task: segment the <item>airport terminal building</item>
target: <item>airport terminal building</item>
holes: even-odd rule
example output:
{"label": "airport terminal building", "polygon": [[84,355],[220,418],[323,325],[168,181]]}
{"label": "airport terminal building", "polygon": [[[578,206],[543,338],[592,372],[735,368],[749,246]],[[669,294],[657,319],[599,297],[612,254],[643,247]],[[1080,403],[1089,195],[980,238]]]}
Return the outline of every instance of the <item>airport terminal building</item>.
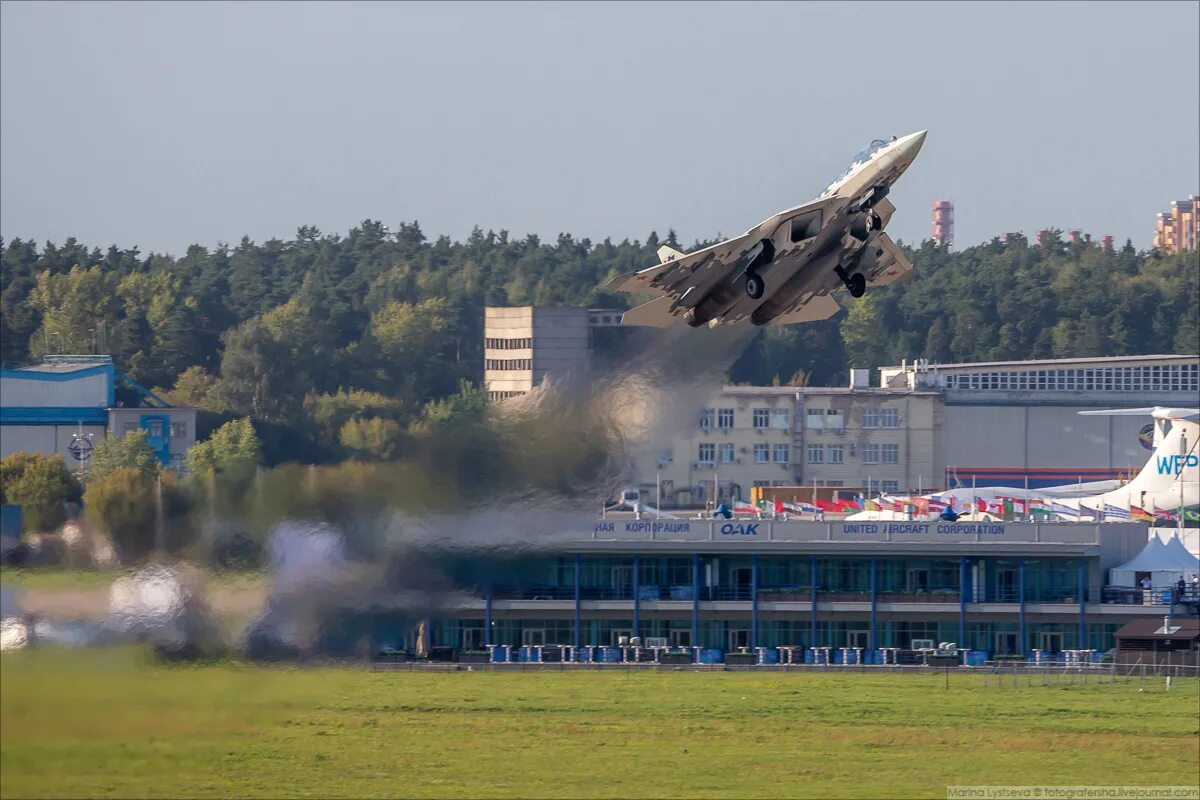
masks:
{"label": "airport terminal building", "polygon": [[547,646],[614,647],[626,636],[677,648],[697,648],[714,653],[759,652],[768,662],[780,657],[780,648],[796,648],[798,659],[812,661],[811,648],[830,648],[831,664],[847,657],[880,664],[886,647],[904,650],[950,641],[976,653],[975,659],[1081,650],[1108,651],[1114,646],[1114,633],[1130,620],[1169,613],[1170,604],[1148,607],[1106,590],[1108,570],[1139,553],[1148,540],[1145,524],[1056,524],[849,522],[820,523],[743,520],[598,520],[586,530],[563,534],[550,550],[476,564],[461,563],[455,580],[476,597],[430,621],[430,644],[459,650],[508,649],[508,659],[545,659]]}

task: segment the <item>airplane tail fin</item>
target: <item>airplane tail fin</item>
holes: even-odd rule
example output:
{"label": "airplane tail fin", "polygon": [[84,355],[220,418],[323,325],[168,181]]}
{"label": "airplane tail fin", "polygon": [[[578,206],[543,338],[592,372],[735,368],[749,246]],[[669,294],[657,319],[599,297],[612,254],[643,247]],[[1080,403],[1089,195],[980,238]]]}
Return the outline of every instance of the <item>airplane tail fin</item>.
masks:
{"label": "airplane tail fin", "polygon": [[664,244],[658,248],[657,253],[661,263],[678,260],[683,258],[685,254],[683,252]]}
{"label": "airplane tail fin", "polygon": [[1178,504],[1190,507],[1196,503],[1195,495],[1200,472],[1200,457],[1197,452],[1200,441],[1200,409],[1154,407],[1150,408],[1078,412],[1082,415],[1149,415],[1156,420],[1153,447],[1150,458],[1140,472],[1127,484],[1111,494],[1128,497],[1130,503],[1143,507],[1156,503],[1160,507],[1167,508]]}

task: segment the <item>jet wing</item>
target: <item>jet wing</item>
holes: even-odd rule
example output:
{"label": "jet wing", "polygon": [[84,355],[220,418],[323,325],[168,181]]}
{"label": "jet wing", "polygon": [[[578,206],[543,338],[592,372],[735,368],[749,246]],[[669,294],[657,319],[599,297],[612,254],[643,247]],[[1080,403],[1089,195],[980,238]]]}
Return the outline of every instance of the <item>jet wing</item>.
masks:
{"label": "jet wing", "polygon": [[606,284],[607,288],[630,293],[658,292],[679,300],[692,289],[708,289],[735,268],[744,254],[761,239],[773,239],[780,227],[789,223],[804,226],[802,233],[790,240],[794,243],[808,241],[830,222],[830,208],[836,204],[836,198],[824,198],[775,214],[740,236],[685,255],[667,246],[660,247],[658,253],[661,263],[653,267],[616,276]]}
{"label": "jet wing", "polygon": [[881,233],[875,241],[875,245],[883,250],[883,254],[878,257],[867,278],[870,286],[883,286],[912,277],[915,271],[913,266],[886,233]]}
{"label": "jet wing", "polygon": [[652,267],[615,276],[606,284],[607,288],[628,293],[656,293],[665,294],[677,299],[683,296],[689,288],[708,282],[719,268],[734,265],[749,245],[751,237],[747,234],[688,254],[683,254],[665,246],[659,249],[658,253],[662,263]]}
{"label": "jet wing", "polygon": [[772,323],[784,325],[823,320],[833,316],[840,310],[840,306],[832,296],[827,294],[814,296],[795,309],[776,317]]}

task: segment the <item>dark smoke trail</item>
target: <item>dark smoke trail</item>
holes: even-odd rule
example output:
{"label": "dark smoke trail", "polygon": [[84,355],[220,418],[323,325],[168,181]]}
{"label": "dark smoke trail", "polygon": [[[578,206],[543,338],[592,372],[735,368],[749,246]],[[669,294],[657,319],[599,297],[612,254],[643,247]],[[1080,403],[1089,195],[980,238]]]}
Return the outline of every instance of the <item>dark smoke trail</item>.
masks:
{"label": "dark smoke trail", "polygon": [[[307,508],[317,514],[290,514],[272,531],[273,588],[265,610],[247,633],[247,654],[260,657],[357,652],[366,640],[371,648],[379,645],[379,627],[410,627],[423,618],[449,612],[498,576],[487,572],[522,555],[548,550],[561,532],[578,529],[580,520],[592,518],[616,489],[639,478],[639,465],[655,460],[675,437],[695,425],[700,410],[725,381],[725,375],[757,330],[749,326],[690,329],[681,325],[666,331],[643,330],[630,337],[620,358],[590,374],[568,374],[498,408],[482,424],[439,432],[416,457],[395,465],[358,466],[361,475],[341,466],[312,473],[310,492],[321,491],[322,480],[333,480],[334,515],[321,503]],[[471,560],[474,572],[451,579],[447,564],[457,558]],[[266,493],[303,493],[305,482],[290,479]]]}

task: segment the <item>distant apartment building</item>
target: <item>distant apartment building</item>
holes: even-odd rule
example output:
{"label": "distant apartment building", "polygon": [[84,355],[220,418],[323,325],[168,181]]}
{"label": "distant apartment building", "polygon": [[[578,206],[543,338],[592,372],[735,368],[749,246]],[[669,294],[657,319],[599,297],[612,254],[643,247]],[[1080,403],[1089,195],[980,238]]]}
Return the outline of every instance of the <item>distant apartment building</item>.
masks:
{"label": "distant apartment building", "polygon": [[1187,200],[1172,201],[1170,212],[1158,212],[1157,219],[1154,247],[1168,253],[1193,252],[1197,251],[1197,234],[1196,213],[1199,200],[1195,195],[1189,195]]}

